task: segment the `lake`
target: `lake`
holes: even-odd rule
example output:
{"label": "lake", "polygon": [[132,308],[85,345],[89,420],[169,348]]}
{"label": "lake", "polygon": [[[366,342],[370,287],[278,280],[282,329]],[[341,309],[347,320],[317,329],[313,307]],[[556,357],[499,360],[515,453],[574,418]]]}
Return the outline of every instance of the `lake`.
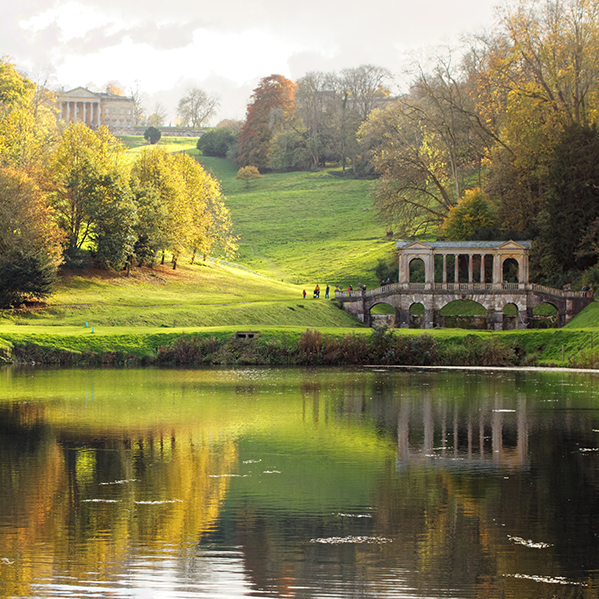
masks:
{"label": "lake", "polygon": [[0,596],[5,597],[227,598],[248,597],[343,598],[596,598],[599,594],[599,378],[591,373],[521,372],[412,372],[390,369],[331,369],[255,368],[58,370],[8,367],[0,371]]}

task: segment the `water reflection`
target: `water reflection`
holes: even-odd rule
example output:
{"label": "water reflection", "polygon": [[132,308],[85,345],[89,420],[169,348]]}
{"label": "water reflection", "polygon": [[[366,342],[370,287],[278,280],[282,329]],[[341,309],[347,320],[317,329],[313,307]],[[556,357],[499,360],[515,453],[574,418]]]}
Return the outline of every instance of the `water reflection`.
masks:
{"label": "water reflection", "polygon": [[540,597],[597,597],[599,552],[599,416],[592,375],[431,373],[280,369],[213,369],[198,371],[84,371],[4,370],[0,391],[0,594],[7,597],[62,596],[133,597]]}

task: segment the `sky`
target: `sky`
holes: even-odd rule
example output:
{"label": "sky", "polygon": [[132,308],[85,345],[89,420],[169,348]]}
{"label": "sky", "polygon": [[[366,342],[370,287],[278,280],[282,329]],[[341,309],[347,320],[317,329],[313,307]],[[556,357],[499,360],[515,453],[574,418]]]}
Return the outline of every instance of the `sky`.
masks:
{"label": "sky", "polygon": [[462,34],[479,33],[493,26],[497,0],[378,0],[373,4],[365,0],[188,0],[18,0],[3,3],[0,25],[0,52],[37,83],[49,83],[53,89],[96,86],[100,90],[109,82],[120,82],[128,95],[136,87],[144,94],[146,107],[151,113],[159,102],[167,109],[170,121],[174,122],[178,100],[191,88],[198,87],[220,98],[220,108],[212,124],[224,118],[243,119],[252,92],[261,78],[277,73],[295,81],[310,71],[334,72],[367,64],[384,67],[393,73],[398,91],[406,86],[405,68],[414,57],[425,56],[444,46],[457,47]]}

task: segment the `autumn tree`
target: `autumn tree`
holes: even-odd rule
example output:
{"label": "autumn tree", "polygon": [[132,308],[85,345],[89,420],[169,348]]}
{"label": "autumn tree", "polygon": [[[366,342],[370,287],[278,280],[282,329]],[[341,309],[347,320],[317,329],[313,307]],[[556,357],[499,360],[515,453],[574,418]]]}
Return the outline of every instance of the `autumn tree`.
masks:
{"label": "autumn tree", "polygon": [[13,166],[20,168],[38,168],[45,159],[46,153],[57,134],[57,125],[55,105],[55,95],[47,89],[38,86],[17,71],[13,64],[3,57],[0,61],[0,165]]}
{"label": "autumn tree", "polygon": [[463,196],[454,207],[451,208],[443,224],[442,229],[443,236],[447,239],[457,241],[470,239],[479,231],[485,229],[491,229],[497,226],[497,220],[495,210],[486,196],[478,187],[465,192]]}
{"label": "autumn tree", "polygon": [[216,96],[212,96],[200,88],[193,88],[188,91],[184,97],[179,100],[177,114],[183,127],[199,128],[214,115],[219,105],[219,100]]}
{"label": "autumn tree", "polygon": [[10,168],[0,168],[0,307],[20,304],[27,299],[43,299],[49,295],[56,280],[56,270],[61,261],[62,233],[57,225],[46,195],[32,178],[24,172]]}
{"label": "autumn tree", "polygon": [[479,41],[475,50],[479,83],[477,102],[483,123],[491,123],[497,133],[498,141],[490,157],[487,186],[488,192],[501,200],[501,217],[508,225],[523,229],[535,224],[544,207],[546,177],[562,132],[572,124],[589,125],[596,121],[599,96],[599,63],[597,59],[599,46],[599,3],[595,0],[560,0],[541,2],[525,0],[502,11],[499,28],[493,35]]}
{"label": "autumn tree", "polygon": [[[234,248],[230,230],[230,222],[219,185],[193,158],[186,154],[169,154],[159,146],[142,152],[132,167],[132,185],[138,199],[143,201],[143,211],[138,209],[138,228],[148,236],[147,246],[157,251],[170,251],[176,264],[178,257],[199,252],[206,252],[213,247]],[[161,220],[156,222],[159,213]]]}
{"label": "autumn tree", "polygon": [[250,181],[262,178],[262,176],[259,171],[255,166],[247,166],[239,169],[237,173],[236,179],[239,180],[244,181],[246,185],[246,188],[249,188]]}
{"label": "autumn tree", "polygon": [[280,75],[272,75],[262,79],[254,91],[247,109],[246,120],[241,131],[239,139],[239,151],[237,162],[239,167],[251,165],[261,169],[268,168],[268,154],[272,138],[279,132],[285,128],[288,122],[294,115],[294,94],[295,86],[293,82]]}
{"label": "autumn tree", "polygon": [[[122,210],[116,206],[121,203],[127,204],[129,200],[127,188],[128,171],[124,158],[124,147],[104,126],[94,131],[82,123],[73,123],[63,134],[51,156],[48,168],[52,182],[51,202],[56,212],[56,218],[66,236],[65,256],[69,259],[74,259],[87,242],[101,243],[101,227],[98,219],[103,210]],[[128,223],[124,222],[118,226],[126,227]],[[110,232],[104,228],[105,235]],[[117,216],[115,223],[120,222]]]}

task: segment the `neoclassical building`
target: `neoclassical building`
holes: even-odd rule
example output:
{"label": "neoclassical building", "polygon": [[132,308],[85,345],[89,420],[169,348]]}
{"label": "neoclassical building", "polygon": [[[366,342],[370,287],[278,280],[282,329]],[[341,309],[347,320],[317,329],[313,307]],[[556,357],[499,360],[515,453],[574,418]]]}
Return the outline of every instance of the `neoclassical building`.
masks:
{"label": "neoclassical building", "polygon": [[106,92],[100,93],[94,92],[82,87],[78,87],[69,91],[61,92],[58,99],[60,108],[59,119],[67,123],[74,122],[82,122],[94,129],[102,125],[106,126],[113,133],[127,134],[135,126],[134,111],[134,100],[130,97],[117,95]]}

